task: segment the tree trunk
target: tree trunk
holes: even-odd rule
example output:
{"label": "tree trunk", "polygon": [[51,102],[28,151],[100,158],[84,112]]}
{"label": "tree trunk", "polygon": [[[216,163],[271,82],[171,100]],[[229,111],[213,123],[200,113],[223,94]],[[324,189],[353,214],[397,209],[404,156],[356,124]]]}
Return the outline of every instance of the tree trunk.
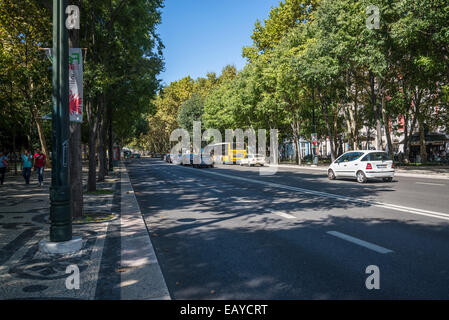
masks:
{"label": "tree trunk", "polygon": [[[81,123],[70,122],[69,152],[69,175],[71,190],[71,200],[72,218],[78,218],[83,216],[83,195],[82,172],[81,145]],[[79,30],[75,29],[69,30],[69,48],[79,48]],[[75,4],[79,6],[80,2]]]}
{"label": "tree trunk", "polygon": [[404,156],[405,162],[408,163],[410,162],[409,155],[410,157],[411,141],[411,137],[413,134],[416,125],[417,119],[416,117],[415,117],[412,122],[412,124],[408,132],[409,132],[407,136],[407,134],[405,135]]}
{"label": "tree trunk", "polygon": [[332,162],[335,161],[336,157],[335,152],[335,146],[334,135],[333,135],[329,117],[329,110],[327,105],[323,105],[325,106],[321,108],[324,108],[323,113],[325,117],[326,125],[329,138],[330,141],[331,157]]}
{"label": "tree trunk", "polygon": [[414,116],[416,119],[418,123],[419,129],[419,135],[420,151],[421,163],[423,163],[427,162],[427,154],[425,142],[425,126],[423,113],[421,109],[421,100],[423,92],[417,87],[416,87],[414,91],[414,105],[415,109]]}
{"label": "tree trunk", "polygon": [[359,150],[359,145],[357,117],[357,111],[358,107],[357,103],[358,97],[358,91],[356,83],[354,83],[355,92],[353,97],[352,94],[352,85],[350,77],[352,73],[348,72],[346,78],[346,94],[348,103],[346,105],[345,119],[347,123],[347,128],[349,135],[349,141],[350,147],[354,150]]}
{"label": "tree trunk", "polygon": [[109,106],[108,109],[108,139],[109,159],[109,171],[111,171],[112,172],[114,167],[113,164],[113,144],[112,125],[112,106]]}
{"label": "tree trunk", "polygon": [[390,121],[388,112],[386,111],[385,104],[385,98],[383,94],[382,96],[382,112],[384,124],[385,131],[388,147],[388,153],[390,158],[393,159],[393,155],[394,155],[392,142],[390,132]]}
{"label": "tree trunk", "polygon": [[352,130],[353,130],[354,142],[354,150],[359,150],[360,148],[359,143],[360,145],[359,132],[359,125],[357,121],[358,119],[358,90],[356,86],[355,90],[354,107],[355,108],[350,110],[350,116],[352,120],[351,121],[353,125]]}
{"label": "tree trunk", "polygon": [[349,105],[347,105],[347,111],[344,113],[345,117],[346,124],[348,136],[348,142],[350,146],[351,149],[352,147],[352,150],[355,150],[354,145],[355,144],[354,139],[352,127],[352,120],[350,116],[350,112],[351,106]]}
{"label": "tree trunk", "polygon": [[300,124],[299,121],[297,121],[295,113],[295,111],[292,111],[292,120],[291,124],[294,141],[295,145],[296,152],[296,163],[297,165],[301,165],[302,164],[302,160],[301,156],[299,140],[300,140],[299,128]]}
{"label": "tree trunk", "polygon": [[75,219],[83,216],[83,195],[82,172],[81,145],[81,123],[70,123],[70,135],[69,146],[70,150],[69,165],[70,178],[71,194],[71,199],[72,215]]}
{"label": "tree trunk", "polygon": [[425,142],[425,127],[423,119],[419,119],[418,121],[419,123],[419,129],[420,137],[419,135],[420,143],[420,149],[421,163],[423,163],[427,162],[427,154]]}
{"label": "tree trunk", "polygon": [[[106,152],[106,138],[105,140],[106,132],[106,121],[105,116],[101,115],[98,120],[99,121],[97,138],[98,140],[98,162],[99,166],[98,179],[97,181],[104,181],[105,177],[107,173]],[[103,111],[105,107],[105,98],[103,93],[100,99],[99,106]]]}
{"label": "tree trunk", "polygon": [[88,191],[91,192],[96,191],[96,135],[97,131],[96,124],[94,119],[95,117],[93,114],[93,101],[89,100],[86,104],[86,108],[88,115],[89,128],[88,149],[88,161],[89,165],[88,170]]}
{"label": "tree trunk", "polygon": [[[37,108],[33,107],[30,106],[30,110],[32,114],[33,118],[35,122],[39,137],[41,147],[42,151],[45,155],[49,156],[46,142],[42,126],[41,121],[39,118]],[[46,166],[50,168],[50,161],[47,161]]]}
{"label": "tree trunk", "polygon": [[[371,102],[376,122],[377,147],[377,150],[382,150],[383,148],[382,138],[381,123],[380,118],[379,111],[377,107],[377,96],[375,88],[375,78],[374,74],[370,71],[370,77],[371,97]],[[378,84],[378,88],[379,90],[379,86]]]}

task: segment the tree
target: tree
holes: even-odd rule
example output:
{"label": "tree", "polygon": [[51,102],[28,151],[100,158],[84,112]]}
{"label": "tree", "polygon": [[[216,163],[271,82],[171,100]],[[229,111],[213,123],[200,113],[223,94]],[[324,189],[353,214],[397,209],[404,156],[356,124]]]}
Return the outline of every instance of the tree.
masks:
{"label": "tree", "polygon": [[183,103],[180,108],[178,115],[178,122],[181,126],[183,128],[187,130],[191,133],[193,133],[193,121],[202,121],[202,118],[204,106],[204,102],[202,97],[197,93],[193,93],[192,97]]}
{"label": "tree", "polygon": [[318,7],[319,1],[313,0],[306,1],[298,0],[285,0],[285,2],[280,2],[279,6],[271,9],[269,14],[269,18],[265,20],[263,25],[259,20],[256,21],[254,30],[251,36],[254,44],[250,47],[244,47],[242,56],[253,62],[259,55],[269,54],[279,43],[291,29],[300,24],[311,19],[312,12]]}
{"label": "tree", "polygon": [[[87,47],[89,52],[85,67],[86,99],[86,110],[89,127],[89,165],[88,190],[93,191],[96,187],[96,170],[95,151],[98,145],[98,153],[99,167],[98,180],[102,181],[107,173],[106,148],[108,122],[112,127],[114,118],[119,117],[125,118],[129,116],[128,121],[119,121],[128,125],[139,118],[141,112],[149,112],[150,102],[159,86],[156,76],[162,69],[161,50],[162,44],[158,36],[155,32],[155,27],[160,21],[160,13],[159,9],[162,5],[162,1],[156,0],[151,1],[141,0],[130,2],[122,1],[107,1],[88,2],[83,7],[81,16],[84,20],[85,32],[81,40],[82,46]],[[131,107],[137,112],[122,112],[123,108]],[[108,140],[112,139],[111,133]],[[113,141],[109,141],[110,147]]]}
{"label": "tree", "polygon": [[44,153],[48,154],[47,139],[50,132],[49,126],[41,122],[41,117],[51,111],[51,92],[50,73],[48,69],[50,64],[40,48],[49,47],[51,42],[51,24],[49,11],[36,1],[30,0],[18,1],[5,0],[0,3],[0,37],[1,41],[0,52],[0,61],[2,61],[0,89],[0,96],[5,106],[9,107],[8,111],[2,110],[6,113],[2,121],[6,122],[2,128],[8,128],[9,132],[13,132],[13,141],[19,132],[28,132],[28,147],[33,147],[32,136],[34,131],[33,127],[36,128],[41,147]]}

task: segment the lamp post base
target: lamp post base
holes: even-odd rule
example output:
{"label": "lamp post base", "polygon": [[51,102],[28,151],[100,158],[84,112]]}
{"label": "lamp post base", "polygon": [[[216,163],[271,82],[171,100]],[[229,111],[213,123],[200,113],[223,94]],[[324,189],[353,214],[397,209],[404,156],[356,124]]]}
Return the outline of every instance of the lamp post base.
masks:
{"label": "lamp post base", "polygon": [[82,246],[82,237],[72,237],[72,240],[61,242],[51,242],[45,238],[39,242],[39,251],[50,254],[64,254],[73,253],[81,250]]}

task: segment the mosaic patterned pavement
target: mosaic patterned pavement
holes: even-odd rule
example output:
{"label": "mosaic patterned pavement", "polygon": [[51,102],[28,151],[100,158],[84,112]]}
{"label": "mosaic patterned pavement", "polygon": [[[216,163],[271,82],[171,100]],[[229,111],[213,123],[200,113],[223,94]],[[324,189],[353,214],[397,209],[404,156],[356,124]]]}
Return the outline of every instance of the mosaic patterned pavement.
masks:
{"label": "mosaic patterned pavement", "polygon": [[[49,200],[48,196],[50,181],[50,173],[48,169],[44,187],[39,187],[33,179],[31,185],[25,185],[22,176],[7,175],[4,185],[0,186],[0,299],[96,299],[97,282],[105,240],[110,222],[91,224],[73,225],[73,236],[83,236],[83,247],[81,251],[68,255],[51,255],[42,253],[38,249],[39,241],[48,237],[49,231]],[[120,207],[119,203],[120,191],[113,194],[99,195],[84,195],[84,206],[85,212],[112,212],[119,214]],[[66,285],[66,278],[71,275],[66,273],[66,268],[71,265],[77,265],[80,272],[80,290],[67,290]],[[115,172],[107,181],[98,185],[98,189],[116,189],[120,176],[120,172]]]}

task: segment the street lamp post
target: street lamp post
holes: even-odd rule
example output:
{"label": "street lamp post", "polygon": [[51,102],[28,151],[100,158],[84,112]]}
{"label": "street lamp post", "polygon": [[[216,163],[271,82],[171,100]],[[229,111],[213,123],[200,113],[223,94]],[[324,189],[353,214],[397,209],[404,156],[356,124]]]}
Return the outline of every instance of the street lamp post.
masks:
{"label": "street lamp post", "polygon": [[52,118],[52,169],[50,193],[50,242],[62,242],[72,240],[72,218],[70,202],[70,189],[68,175],[69,151],[69,100],[68,93],[69,89],[68,84],[68,34],[65,24],[65,16],[66,0],[53,0],[53,40],[52,83],[53,90],[52,95],[53,99]]}

